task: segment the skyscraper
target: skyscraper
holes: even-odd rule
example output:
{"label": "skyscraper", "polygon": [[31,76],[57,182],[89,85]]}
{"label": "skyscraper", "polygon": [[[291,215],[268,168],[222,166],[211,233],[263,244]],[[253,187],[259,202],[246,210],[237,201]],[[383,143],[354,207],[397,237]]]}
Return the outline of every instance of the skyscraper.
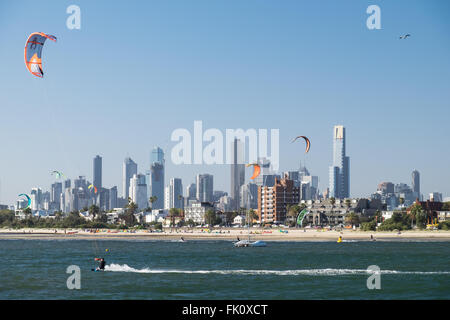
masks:
{"label": "skyscraper", "polygon": [[243,185],[242,184],[240,191],[240,207],[248,209],[257,209],[258,207],[258,185],[254,183],[248,183]]}
{"label": "skyscraper", "polygon": [[209,174],[201,174],[197,175],[197,184],[196,182],[197,187],[196,198],[201,202],[213,202],[213,176]]}
{"label": "skyscraper", "polygon": [[153,203],[152,208],[155,209],[164,209],[164,187],[165,183],[164,176],[164,168],[165,162],[164,157],[164,153],[162,149],[158,147],[154,147],[151,153],[150,162],[151,162],[150,167],[150,181],[151,185],[150,190],[150,195],[156,197],[156,201]]}
{"label": "skyscraper", "polygon": [[245,183],[245,163],[244,165],[245,159],[244,144],[238,139],[234,139],[231,148],[232,153],[231,176],[231,190],[230,195],[233,200],[233,208],[238,211],[240,204],[240,190],[241,186]]}
{"label": "skyscraper", "polygon": [[109,208],[110,210],[118,207],[118,195],[117,186],[115,186],[110,189],[109,190]]}
{"label": "skyscraper", "polygon": [[127,200],[129,196],[129,192],[130,180],[133,176],[133,175],[137,174],[137,164],[129,157],[128,157],[124,159],[123,166],[122,179],[123,197],[126,201]]}
{"label": "skyscraper", "polygon": [[195,183],[192,183],[188,185],[186,189],[186,196],[187,200],[195,200],[196,198],[196,190],[197,188]]}
{"label": "skyscraper", "polygon": [[412,191],[418,194],[417,195],[420,201],[421,196],[420,191],[420,174],[415,168],[412,173]]}
{"label": "skyscraper", "polygon": [[335,125],[333,133],[333,163],[329,170],[329,185],[330,197],[341,199],[350,197],[349,161],[350,161],[348,156],[346,156],[346,139],[345,130],[344,126],[340,125]]}
{"label": "skyscraper", "polygon": [[98,188],[98,189],[102,187],[102,159],[98,154],[93,160],[93,185]]}
{"label": "skyscraper", "polygon": [[61,195],[63,191],[61,182],[56,182],[51,185],[51,196],[50,201],[54,204],[55,208],[55,209],[59,210],[60,208],[60,201]]}
{"label": "skyscraper", "polygon": [[183,199],[182,180],[178,178],[171,178],[170,181],[169,185],[166,187],[165,192],[165,209],[169,209],[174,208],[182,209],[184,207],[183,203]]}
{"label": "skyscraper", "polygon": [[145,179],[145,175],[141,174],[134,174],[132,178],[130,179],[129,196],[133,202],[137,205],[140,210],[144,209],[148,207],[147,188],[146,182]]}

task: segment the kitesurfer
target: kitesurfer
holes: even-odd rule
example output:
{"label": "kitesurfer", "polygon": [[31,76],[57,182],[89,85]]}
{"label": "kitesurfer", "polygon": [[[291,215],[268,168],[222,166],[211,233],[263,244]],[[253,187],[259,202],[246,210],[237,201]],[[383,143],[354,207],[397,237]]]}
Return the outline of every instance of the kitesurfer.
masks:
{"label": "kitesurfer", "polygon": [[106,262],[104,258],[95,258],[95,260],[99,262],[99,267],[98,265],[97,270],[102,270],[102,272],[105,268]]}

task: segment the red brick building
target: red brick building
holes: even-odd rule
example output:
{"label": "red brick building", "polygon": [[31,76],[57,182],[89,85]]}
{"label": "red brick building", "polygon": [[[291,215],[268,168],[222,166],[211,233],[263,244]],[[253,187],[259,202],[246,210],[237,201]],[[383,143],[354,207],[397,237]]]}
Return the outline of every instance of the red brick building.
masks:
{"label": "red brick building", "polygon": [[410,212],[413,206],[417,204],[421,206],[423,211],[426,213],[427,217],[427,224],[431,224],[438,220],[438,212],[442,210],[443,202],[436,202],[428,200],[426,201],[420,201],[416,199],[415,203],[407,209],[407,214],[410,214]]}
{"label": "red brick building", "polygon": [[273,187],[262,186],[258,187],[258,218],[261,223],[283,223],[286,219],[288,205],[292,205],[299,204],[300,200],[300,188],[294,186],[294,181],[286,178],[284,179],[276,179]]}

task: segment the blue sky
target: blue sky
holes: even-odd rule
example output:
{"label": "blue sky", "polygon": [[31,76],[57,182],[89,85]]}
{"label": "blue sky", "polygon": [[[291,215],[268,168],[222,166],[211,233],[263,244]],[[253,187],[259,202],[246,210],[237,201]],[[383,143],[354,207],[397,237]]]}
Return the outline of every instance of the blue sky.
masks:
{"label": "blue sky", "polygon": [[[450,114],[450,4],[446,1],[320,1],[276,0],[214,1],[209,0],[171,1],[1,1],[0,8],[1,59],[3,63],[0,79],[1,124],[0,129],[0,203],[13,203],[19,194],[37,186],[47,190],[52,182],[51,170],[59,170],[72,178],[82,174],[92,181],[92,159],[97,153],[103,157],[103,184],[107,187],[118,186],[121,195],[121,171],[124,157],[129,156],[138,163],[138,170],[143,173],[148,169],[150,150],[157,144],[167,152],[166,178],[181,177],[185,187],[199,173],[215,174],[215,189],[229,191],[230,166],[173,165],[170,160],[170,135],[175,128],[186,128],[192,132],[194,120],[202,120],[204,129],[251,128],[280,129],[280,171],[298,168],[299,161],[305,161],[310,172],[318,176],[321,191],[328,186],[328,168],[332,160],[332,126],[343,123],[347,131],[347,152],[351,160],[351,195],[355,197],[368,196],[381,181],[410,183],[412,169],[420,170],[422,193],[438,191],[450,197],[450,133],[447,125]],[[27,73],[23,59],[23,49],[27,36],[35,30],[58,36],[58,43],[47,42],[43,51],[44,80]],[[381,7],[381,30],[368,30],[366,8],[373,3]],[[81,9],[81,30],[68,30],[66,7],[76,3]],[[305,156],[302,148],[289,143],[297,134],[311,137],[311,152]],[[406,32],[413,36],[405,40],[397,39]]]}

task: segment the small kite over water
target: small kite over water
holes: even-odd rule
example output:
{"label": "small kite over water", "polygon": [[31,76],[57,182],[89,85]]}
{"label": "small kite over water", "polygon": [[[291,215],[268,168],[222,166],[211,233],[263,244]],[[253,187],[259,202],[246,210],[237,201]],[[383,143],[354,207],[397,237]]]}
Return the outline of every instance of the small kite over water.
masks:
{"label": "small kite over water", "polygon": [[27,198],[28,202],[28,204],[26,208],[23,209],[26,209],[31,207],[31,198],[26,194],[20,194],[17,196],[21,197],[19,196],[25,196]]}
{"label": "small kite over water", "polygon": [[63,176],[64,176],[62,172],[54,170],[54,172],[53,170],[51,174],[54,175],[55,175],[56,179],[58,179],[62,177]]}
{"label": "small kite over water", "polygon": [[97,189],[98,191],[97,187],[96,187],[92,184],[88,186],[88,189],[90,189],[94,188],[94,192],[97,193]]}
{"label": "small kite over water", "polygon": [[399,37],[399,39],[407,39],[405,38],[412,36],[410,34],[406,34],[404,35]]}
{"label": "small kite over water", "polygon": [[52,35],[48,35],[40,32],[33,32],[28,38],[25,47],[24,53],[25,63],[27,68],[30,73],[38,77],[42,78],[44,74],[42,67],[42,49],[46,40],[49,39],[56,42],[56,37]]}
{"label": "small kite over water", "polygon": [[253,163],[251,164],[247,164],[246,167],[254,166],[253,167],[254,169],[252,177],[249,179],[256,179],[259,175],[261,171],[261,167],[257,163]]}
{"label": "small kite over water", "polygon": [[295,142],[298,138],[303,138],[305,140],[306,144],[306,149],[305,153],[308,153],[310,148],[310,140],[305,136],[298,136],[294,138],[291,142],[291,143]]}

